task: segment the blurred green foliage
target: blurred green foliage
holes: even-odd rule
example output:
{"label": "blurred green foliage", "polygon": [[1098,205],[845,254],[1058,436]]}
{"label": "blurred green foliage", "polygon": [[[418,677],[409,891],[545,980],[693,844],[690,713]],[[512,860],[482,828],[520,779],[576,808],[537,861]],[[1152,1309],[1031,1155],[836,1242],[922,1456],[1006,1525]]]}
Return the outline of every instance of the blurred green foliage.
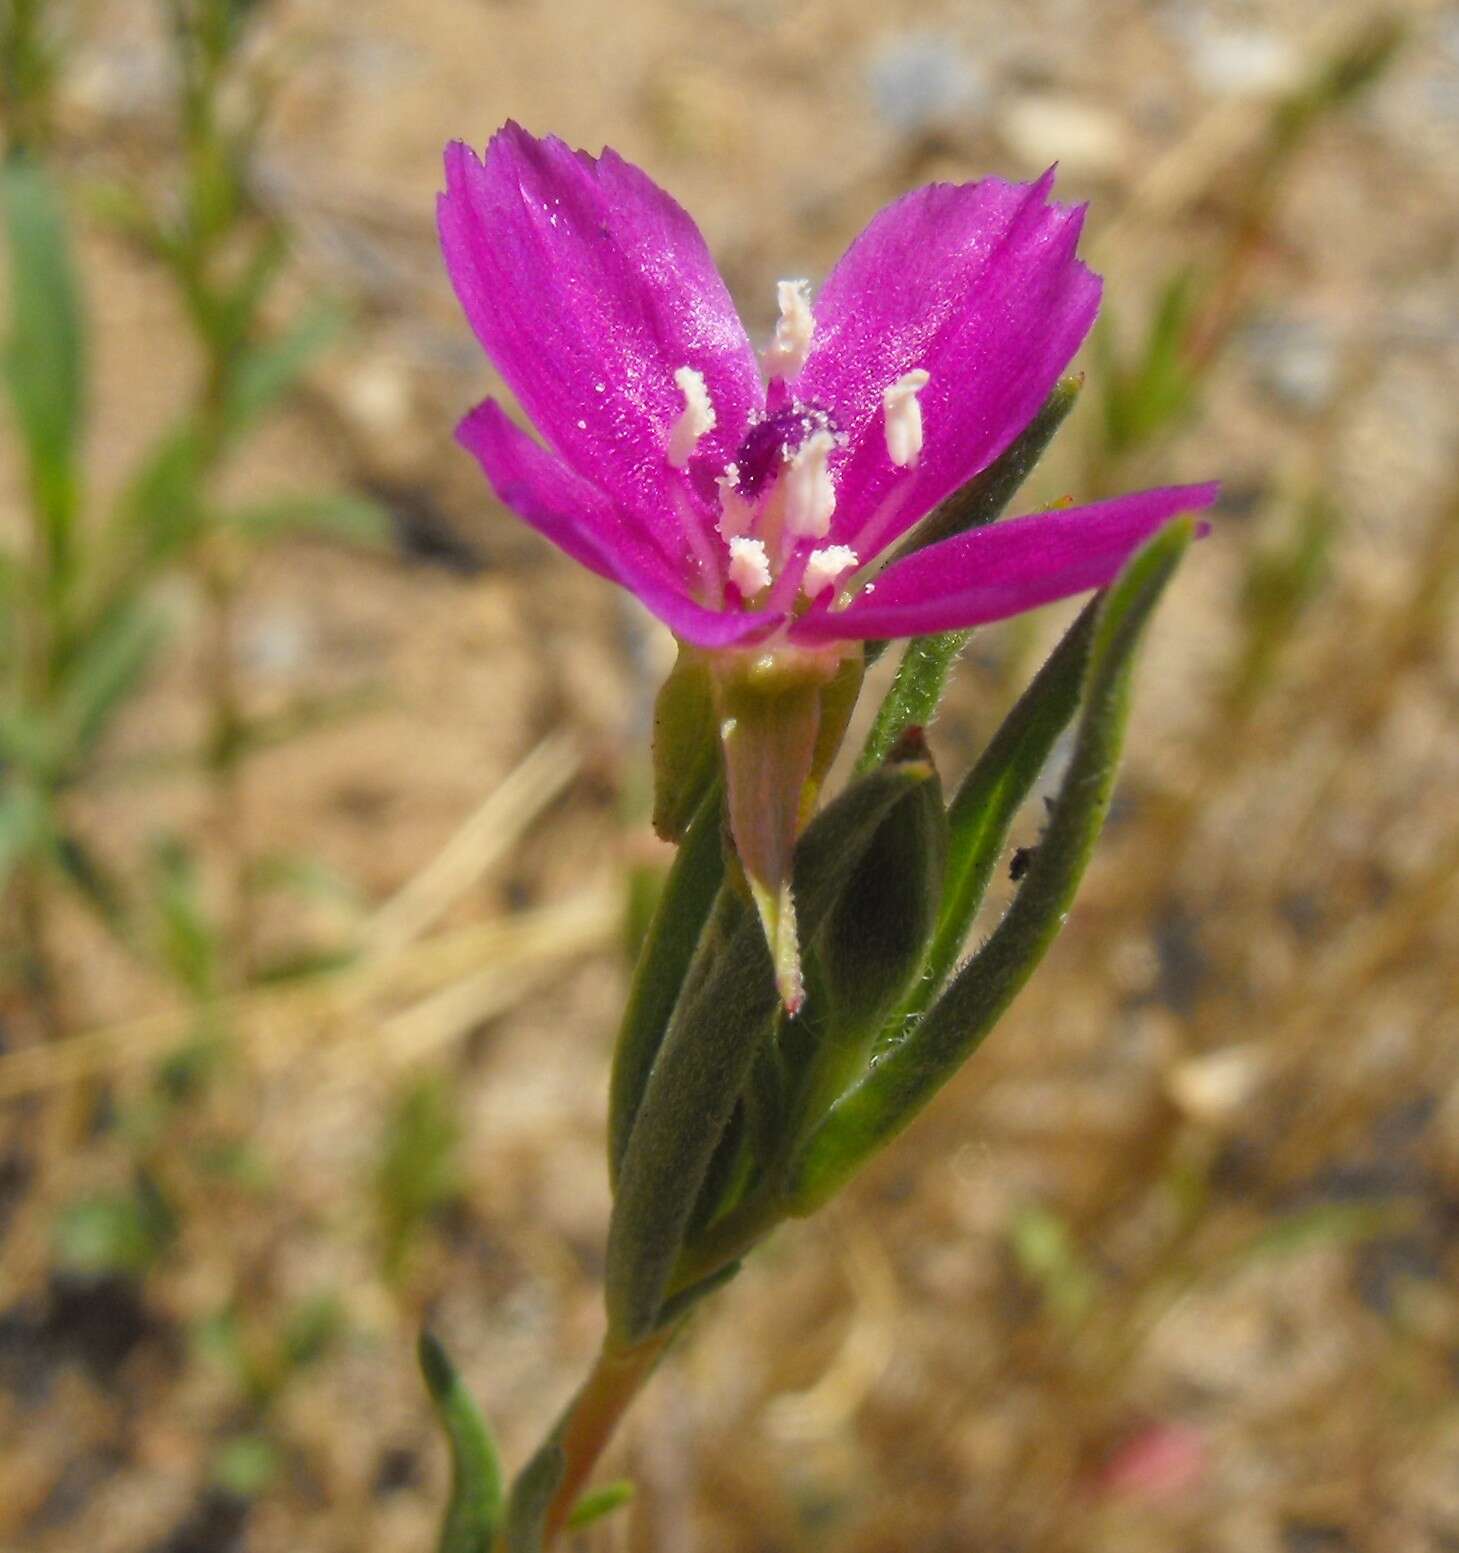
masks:
{"label": "blurred green foliage", "polygon": [[379,1151],[374,1178],[374,1194],[384,1271],[395,1282],[403,1277],[415,1239],[428,1220],[457,1197],[461,1189],[460,1123],[444,1076],[431,1073],[410,1083],[396,1096]]}

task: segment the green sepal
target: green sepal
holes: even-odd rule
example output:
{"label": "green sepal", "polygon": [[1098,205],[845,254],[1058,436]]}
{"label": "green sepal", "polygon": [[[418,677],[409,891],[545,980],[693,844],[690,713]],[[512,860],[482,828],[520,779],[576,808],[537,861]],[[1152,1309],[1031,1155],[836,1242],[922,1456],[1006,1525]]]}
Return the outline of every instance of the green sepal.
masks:
{"label": "green sepal", "polygon": [[570,1514],[566,1523],[568,1530],[580,1530],[593,1524],[632,1501],[635,1491],[633,1483],[627,1480],[619,1480],[607,1484],[586,1494],[579,1500]]}
{"label": "green sepal", "polygon": [[[607,1249],[606,1294],[611,1339],[617,1347],[632,1347],[656,1327],[672,1272],[714,1155],[780,1006],[763,932],[751,908],[731,889],[723,888],[702,936],[680,999],[648,1080],[621,1166]],[[847,788],[808,828],[796,851],[794,877],[801,919],[808,934],[815,935],[886,811],[913,787],[932,778],[929,764],[920,760],[887,766]]]}
{"label": "green sepal", "polygon": [[[818,940],[819,992],[826,1012],[811,1101],[813,1115],[829,1102],[862,1062],[870,1044],[921,968],[928,940],[937,921],[943,893],[948,831],[941,782],[934,776],[911,791],[886,813],[830,914]],[[920,728],[905,733],[891,760],[932,759]]]}
{"label": "green sepal", "polygon": [[1098,599],[1086,606],[1014,707],[958,789],[948,809],[948,845],[945,894],[923,972],[902,1010],[904,1017],[921,1012],[930,1003],[960,956],[974,917],[980,907],[1014,819],[1043,768],[1054,745],[1078,707],[1088,652],[1101,605]]}
{"label": "green sepal", "polygon": [[823,694],[841,680],[841,661],[837,654],[784,647],[763,651],[717,653],[711,673],[726,777],[727,812],[734,849],[763,928],[783,1006],[793,1014],[805,998],[800,963],[800,935],[791,872],[795,843],[813,808],[818,786],[816,763],[827,764],[844,730],[848,709],[842,692],[832,701],[837,720],[823,718]]}
{"label": "green sepal", "polygon": [[703,652],[680,641],[676,661],[657,696],[654,707],[652,741],[654,784],[652,824],[656,833],[666,841],[681,841],[719,768],[719,739],[709,662]]}
{"label": "green sepal", "polygon": [[638,960],[616,1042],[610,1083],[608,1128],[610,1179],[615,1182],[652,1065],[683,991],[695,949],[724,875],[721,784],[715,780],[704,794],[671,867]]}
{"label": "green sepal", "polygon": [[1140,550],[1103,597],[1091,645],[1075,747],[1039,849],[1007,914],[982,949],[968,962],[936,1005],[831,1111],[792,1159],[784,1195],[790,1212],[804,1216],[825,1202],[866,1160],[906,1127],[979,1045],[1026,982],[1061,928],[1109,807],[1127,716],[1135,651],[1149,617],[1195,532],[1189,519],[1170,524]]}
{"label": "green sepal", "polygon": [[451,1460],[451,1489],[437,1544],[438,1553],[487,1553],[502,1520],[503,1484],[498,1452],[489,1427],[442,1345],[430,1332],[422,1332],[418,1342],[418,1362],[438,1418],[447,1435]]}
{"label": "green sepal", "polygon": [[505,1524],[505,1553],[543,1553],[546,1523],[553,1501],[563,1477],[566,1463],[562,1446],[550,1440],[536,1452],[516,1479],[508,1501]]}

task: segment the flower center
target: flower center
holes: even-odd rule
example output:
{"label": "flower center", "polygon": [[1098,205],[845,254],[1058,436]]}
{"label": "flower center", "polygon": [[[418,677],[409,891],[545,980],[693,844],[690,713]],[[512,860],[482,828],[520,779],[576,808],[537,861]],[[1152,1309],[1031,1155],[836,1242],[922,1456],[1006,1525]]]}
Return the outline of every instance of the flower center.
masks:
{"label": "flower center", "polygon": [[[837,501],[836,475],[830,459],[848,440],[830,409],[795,398],[787,381],[799,375],[810,356],[815,327],[807,281],[782,281],[778,288],[780,315],[773,340],[762,354],[772,409],[755,413],[734,457],[714,480],[719,499],[717,538],[693,524],[690,538],[699,561],[717,578],[715,589],[728,582],[744,606],[787,611],[800,599],[811,603],[860,568],[863,557],[846,544],[817,545],[828,536]],[[920,367],[904,373],[883,391],[884,434],[888,458],[897,469],[915,470],[923,447],[923,419],[918,396],[931,379]],[[717,426],[716,412],[702,373],[686,364],[673,375],[685,405],[670,431],[665,456],[674,469],[686,469],[701,438]],[[861,527],[862,548],[869,559],[909,492],[903,480]]]}

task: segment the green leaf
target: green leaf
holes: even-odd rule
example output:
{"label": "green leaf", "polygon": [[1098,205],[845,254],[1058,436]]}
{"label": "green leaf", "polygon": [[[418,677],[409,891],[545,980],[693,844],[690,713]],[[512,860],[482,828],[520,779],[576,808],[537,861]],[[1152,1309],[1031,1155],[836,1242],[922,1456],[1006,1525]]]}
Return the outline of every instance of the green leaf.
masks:
{"label": "green leaf", "polygon": [[418,1362],[438,1418],[447,1435],[451,1459],[451,1489],[437,1544],[437,1553],[488,1553],[503,1513],[503,1485],[498,1453],[491,1431],[441,1343],[430,1332],[422,1332],[418,1345]]}
{"label": "green leaf", "polygon": [[53,835],[51,811],[43,796],[30,784],[11,780],[0,793],[0,895],[17,868],[33,855],[48,848]]}
{"label": "green leaf", "polygon": [[609,1098],[609,1162],[611,1179],[616,1180],[648,1077],[683,988],[696,945],[725,873],[721,828],[722,786],[714,781],[687,830],[671,868],[635,970],[614,1051]]}
{"label": "green leaf", "polygon": [[[942,899],[947,845],[947,822],[940,783],[935,774],[888,810],[840,895],[817,942],[820,973],[817,1002],[823,1014],[806,1100],[808,1116],[819,1116],[861,1066],[882,1024],[918,974]],[[919,732],[906,734],[891,758],[932,760],[924,740]]]}
{"label": "green leaf", "polygon": [[1096,331],[1095,342],[1104,389],[1104,417],[1107,448],[1113,455],[1121,455],[1152,441],[1191,410],[1200,383],[1190,364],[1194,360],[1201,290],[1196,269],[1183,265],[1166,280],[1136,359],[1128,366],[1121,361],[1111,319],[1103,319]]}
{"label": "green leaf", "polygon": [[1086,660],[1101,602],[1097,598],[1085,608],[1017,703],[961,785],[949,808],[946,885],[942,908],[922,976],[896,1022],[898,1031],[906,1017],[922,1011],[941,987],[960,954],[1007,839],[1013,821],[1044,766],[1053,747],[1078,706]]}
{"label": "green leaf", "polygon": [[370,499],[342,491],[332,492],[283,494],[222,512],[220,523],[253,540],[266,540],[293,534],[311,534],[374,547],[388,541],[391,530],[388,511]]}
{"label": "green leaf", "polygon": [[383,1244],[383,1258],[386,1274],[394,1280],[403,1271],[412,1243],[428,1216],[456,1197],[460,1190],[460,1126],[452,1093],[441,1077],[432,1073],[410,1084],[393,1104],[374,1178],[374,1197]]}
{"label": "green leaf", "polygon": [[893,682],[877,712],[855,769],[860,775],[876,769],[908,729],[928,727],[936,715],[953,665],[970,638],[971,631],[953,631],[915,638],[907,643]]}
{"label": "green leaf", "polygon": [[63,878],[77,893],[81,900],[124,947],[132,947],[123,888],[118,877],[91,848],[73,832],[64,832],[54,838],[54,859]]}
{"label": "green leaf", "polygon": [[332,303],[318,303],[306,309],[287,330],[268,343],[248,349],[236,369],[223,406],[223,424],[229,438],[238,437],[295,388],[314,358],[339,336],[347,319],[343,310]]}
{"label": "green leaf", "polygon": [[168,632],[162,613],[142,600],[131,600],[100,622],[67,669],[57,713],[58,755],[71,768],[88,756],[126,700],[139,688]]}
{"label": "green leaf", "polygon": [[292,1372],[311,1367],[321,1361],[335,1345],[345,1330],[346,1314],[341,1300],[335,1294],[323,1293],[304,1298],[292,1306],[287,1314],[281,1339],[281,1363],[287,1371]]}
{"label": "green leaf", "polygon": [[205,438],[194,418],[186,416],[154,443],[122,489],[106,532],[107,557],[106,568],[114,594],[136,579],[149,577],[160,565],[184,551],[206,528],[206,514],[202,498],[203,481],[210,461]]}
{"label": "green leaf", "polygon": [[607,1484],[586,1494],[579,1500],[568,1518],[567,1527],[571,1530],[579,1530],[590,1526],[633,1500],[635,1491],[633,1483],[627,1480],[618,1480]]}
{"label": "green leaf", "polygon": [[506,1523],[506,1553],[543,1553],[546,1520],[565,1469],[565,1457],[562,1448],[554,1443],[547,1443],[533,1456],[514,1484],[509,1501]]}
{"label": "green leaf", "polygon": [[694,1306],[732,1281],[742,1268],[742,1261],[737,1259],[727,1263],[711,1274],[673,1294],[665,1300],[660,1312],[657,1330],[663,1331],[677,1325]]}
{"label": "green leaf", "polygon": [[55,1240],[58,1257],[70,1270],[85,1274],[120,1274],[139,1277],[154,1266],[174,1240],[177,1229],[176,1215],[151,1178],[140,1173],[131,1190],[97,1193],[71,1202],[62,1210],[55,1227]]}
{"label": "green leaf", "polygon": [[1009,1231],[1010,1247],[1021,1274],[1038,1289],[1054,1318],[1061,1322],[1073,1324],[1086,1314],[1100,1294],[1099,1280],[1081,1255],[1066,1220],[1041,1205],[1028,1205],[1015,1213]]}
{"label": "green leaf", "polygon": [[1409,1227],[1415,1215],[1413,1201],[1396,1198],[1364,1203],[1325,1203],[1288,1213],[1264,1227],[1222,1261],[1227,1271],[1265,1260],[1300,1254],[1316,1247],[1352,1245]]}
{"label": "green leaf", "polygon": [[1190,519],[1169,524],[1137,553],[1103,597],[1089,652],[1082,708],[1074,750],[1041,845],[1013,902],[997,929],[922,1020],[835,1106],[792,1161],[785,1193],[794,1213],[808,1214],[825,1201],[872,1155],[905,1128],[986,1037],[1034,971],[1064,922],[1107,812],[1127,718],[1135,650],[1155,606],[1193,535]]}
{"label": "green leaf", "polygon": [[69,573],[77,502],[75,458],[82,427],[84,387],[84,329],[60,201],[46,173],[23,158],[8,164],[0,175],[9,257],[11,304],[7,337],[0,357],[27,455],[33,499],[43,526],[49,564],[57,577]]}
{"label": "green leaf", "polygon": [[195,858],[182,842],[170,839],[153,844],[150,879],[158,922],[158,947],[164,966],[182,988],[197,999],[205,1001],[218,991],[221,962],[221,943],[205,903]]}
{"label": "green leaf", "polygon": [[[779,1006],[772,965],[755,913],[738,893],[722,888],[687,975],[685,987],[648,1079],[622,1162],[607,1250],[606,1299],[613,1338],[629,1347],[655,1328],[687,1227],[714,1154]],[[925,760],[887,766],[847,788],[807,829],[796,852],[794,881],[801,922],[808,936],[815,935],[886,811],[910,790],[933,776]]]}
{"label": "green leaf", "polygon": [[267,1435],[255,1433],[235,1436],[220,1447],[214,1460],[212,1475],[218,1486],[227,1492],[240,1498],[251,1499],[263,1492],[277,1476],[281,1463],[279,1448]]}
{"label": "green leaf", "polygon": [[654,705],[652,743],[654,781],[653,828],[662,839],[680,842],[720,769],[718,721],[714,709],[712,678],[705,654],[681,641],[674,666],[659,691]]}

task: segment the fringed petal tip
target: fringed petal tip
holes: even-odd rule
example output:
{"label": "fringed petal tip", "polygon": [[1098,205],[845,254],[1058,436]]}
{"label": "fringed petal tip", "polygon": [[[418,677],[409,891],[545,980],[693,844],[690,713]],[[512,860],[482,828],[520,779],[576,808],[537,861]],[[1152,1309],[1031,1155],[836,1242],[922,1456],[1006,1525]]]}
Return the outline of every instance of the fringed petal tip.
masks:
{"label": "fringed petal tip", "polygon": [[[801,398],[834,406],[849,443],[839,462],[834,540],[854,546],[861,528],[873,522],[885,544],[996,458],[1034,416],[1092,326],[1100,301],[1101,281],[1076,255],[1086,206],[1052,203],[1053,168],[1033,183],[1018,184],[991,178],[968,184],[934,184],[914,191],[881,210],[838,261],[815,303],[816,335],[810,358],[797,386]],[[883,411],[884,390],[912,371],[929,374],[918,397],[925,431],[915,471],[910,474],[889,456]]]}
{"label": "fringed petal tip", "polygon": [[461,141],[444,150],[446,188],[437,206],[441,243],[449,278],[479,341],[532,423],[562,457],[625,509],[675,514],[683,501],[698,509],[703,503],[691,480],[669,458],[670,433],[685,407],[679,375],[688,367],[702,380],[714,415],[699,450],[724,466],[763,396],[754,351],[701,234],[684,209],[640,170],[607,150],[597,159],[553,137],[538,139],[514,122],[495,133],[481,158]]}

